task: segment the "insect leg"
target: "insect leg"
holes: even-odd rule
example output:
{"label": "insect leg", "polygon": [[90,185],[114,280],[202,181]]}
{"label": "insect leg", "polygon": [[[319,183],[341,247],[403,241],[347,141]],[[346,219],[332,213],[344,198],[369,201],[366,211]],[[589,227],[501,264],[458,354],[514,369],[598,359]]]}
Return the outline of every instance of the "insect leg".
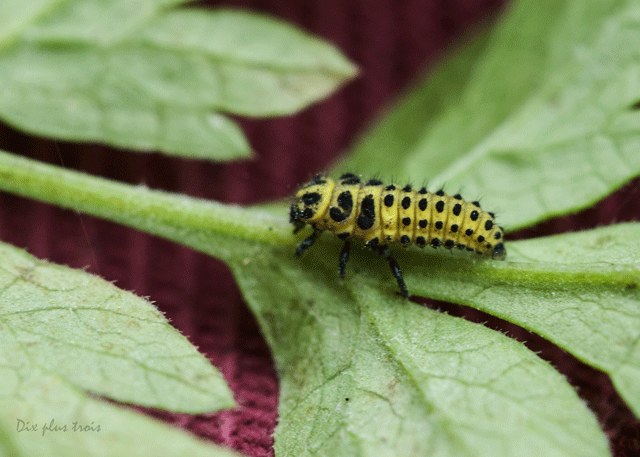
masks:
{"label": "insect leg", "polygon": [[303,222],[299,221],[295,221],[293,222],[294,226],[293,234],[295,234],[299,232],[306,224]]}
{"label": "insect leg", "polygon": [[376,246],[372,247],[375,251],[386,259],[390,267],[391,271],[393,275],[396,279],[402,295],[404,298],[408,298],[409,294],[404,280],[402,272],[397,262],[391,255],[388,246],[384,245],[380,246]]}
{"label": "insect leg", "polygon": [[344,279],[345,275],[346,265],[349,258],[350,250],[350,240],[346,239],[339,258],[339,265],[338,270],[340,279]]}
{"label": "insect leg", "polygon": [[307,238],[298,245],[295,254],[297,256],[301,256],[303,252],[313,245],[317,238],[321,232],[321,231],[314,227],[312,235]]}

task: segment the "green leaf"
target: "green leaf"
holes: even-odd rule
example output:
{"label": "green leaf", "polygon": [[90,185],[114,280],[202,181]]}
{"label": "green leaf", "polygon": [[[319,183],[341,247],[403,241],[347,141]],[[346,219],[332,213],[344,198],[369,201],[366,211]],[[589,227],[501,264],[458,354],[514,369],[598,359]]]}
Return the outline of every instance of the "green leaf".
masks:
{"label": "green leaf", "polygon": [[40,260],[12,246],[0,244],[0,320],[3,336],[0,342],[0,358],[3,375],[19,379],[25,371],[40,369],[81,389],[122,401],[180,412],[204,413],[234,406],[233,398],[220,373],[176,330],[172,327],[158,310],[147,301],[90,274]]}
{"label": "green leaf", "polygon": [[263,16],[238,11],[167,8],[177,0],[133,2],[125,1],[70,0],[57,8],[50,7],[29,21],[11,21],[12,33],[0,38],[0,118],[14,126],[37,134],[78,141],[101,141],[114,146],[159,151],[180,156],[224,160],[250,156],[250,148],[238,125],[223,113],[253,116],[269,116],[293,113],[327,96],[356,73],[355,67],[334,48],[286,24]]}
{"label": "green leaf", "polygon": [[[438,186],[444,183],[453,191],[462,188],[470,200],[481,196],[487,207],[497,210],[502,225],[512,230],[591,205],[640,173],[640,151],[637,143],[640,115],[634,106],[640,98],[640,60],[636,51],[640,28],[635,3],[618,1],[586,2],[546,0],[537,2],[515,2],[488,39],[482,37],[465,48],[412,94],[406,98],[393,114],[355,148],[355,157],[346,161],[339,169],[374,174],[383,170],[390,175]],[[466,61],[468,65],[458,77],[454,74]]]}
{"label": "green leaf", "polygon": [[[421,454],[460,455],[540,455],[543,446],[547,455],[608,455],[606,441],[591,413],[559,374],[522,345],[484,327],[444,315],[392,297],[397,287],[383,260],[373,252],[354,249],[346,281],[338,283],[336,268],[341,242],[327,233],[301,260],[293,256],[295,242],[284,217],[113,182],[0,153],[0,187],[16,193],[75,208],[172,239],[224,260],[232,269],[272,349],[281,377],[280,421],[275,438],[278,452],[295,456],[317,453],[332,455]],[[514,292],[514,301],[519,297],[517,274],[523,268],[545,268],[546,262],[528,264],[477,260],[467,257],[432,254],[428,251],[393,249],[404,271],[411,292],[437,298],[443,291],[428,284],[447,284],[448,289],[470,290],[480,303],[490,281]],[[584,278],[594,290],[616,295],[625,290],[615,274],[611,284],[589,275]],[[560,269],[546,294],[561,293],[575,278],[576,273]],[[614,251],[606,247],[601,258],[615,263]],[[524,305],[512,307],[519,317],[531,310]],[[597,338],[595,327],[581,338]],[[600,268],[600,261],[579,268]]]}
{"label": "green leaf", "polygon": [[18,2],[0,2],[0,49],[7,45],[15,36],[20,30],[39,16],[52,8],[62,1],[52,0],[26,0]]}
{"label": "green leaf", "polygon": [[[394,106],[379,119],[372,129],[363,136],[346,156],[334,167],[334,171],[379,174],[382,170],[390,176],[404,178],[409,175],[402,165],[408,158],[417,153],[416,149],[427,133],[430,125],[437,122],[444,112],[458,104],[463,93],[463,89],[474,75],[473,70],[487,43],[489,33],[477,31],[474,37],[460,46],[454,53],[450,52],[437,69],[428,73],[425,81],[420,81],[400,96]],[[422,180],[437,174],[429,168],[419,170],[422,174],[417,179]],[[451,142],[465,141],[466,136],[458,134],[447,138]],[[432,154],[433,160],[446,162],[448,156]],[[466,147],[461,145],[450,150]]]}
{"label": "green leaf", "polygon": [[209,457],[241,457],[236,453],[200,440],[180,430],[129,410],[92,398],[58,377],[42,372],[36,368],[16,376],[16,372],[2,367],[0,371],[0,384],[2,391],[0,400],[0,455],[15,457],[55,457],[71,455],[81,457],[118,457],[128,455],[143,457],[173,457],[182,455]]}
{"label": "green leaf", "polygon": [[183,4],[188,0],[139,0],[135,3],[125,0],[62,0],[53,3],[48,14],[40,15],[39,20],[30,27],[26,27],[17,35],[27,41],[33,41],[43,43],[54,43],[73,46],[90,44],[105,47],[114,45],[130,36],[149,21],[162,14],[171,11],[172,7]]}
{"label": "green leaf", "polygon": [[[463,259],[441,259],[434,256],[432,261],[425,261],[424,256],[412,255],[406,260],[413,265],[407,276],[408,286],[419,294],[442,300],[468,305],[524,327],[545,337],[586,363],[607,373],[618,391],[636,414],[640,416],[640,296],[640,223],[627,223],[580,232],[508,243],[508,262],[468,262]],[[432,270],[436,264],[439,271],[435,275]]]}
{"label": "green leaf", "polygon": [[523,456],[608,456],[607,443],[594,418],[561,375],[519,343],[482,326],[436,312],[403,300],[389,298],[365,272],[351,279],[348,286],[353,296],[335,283],[335,256],[330,263],[315,252],[299,267],[289,254],[269,261],[234,265],[234,273],[273,350],[281,378],[280,418],[275,437],[276,453],[282,456],[319,455],[345,456],[364,455]]}

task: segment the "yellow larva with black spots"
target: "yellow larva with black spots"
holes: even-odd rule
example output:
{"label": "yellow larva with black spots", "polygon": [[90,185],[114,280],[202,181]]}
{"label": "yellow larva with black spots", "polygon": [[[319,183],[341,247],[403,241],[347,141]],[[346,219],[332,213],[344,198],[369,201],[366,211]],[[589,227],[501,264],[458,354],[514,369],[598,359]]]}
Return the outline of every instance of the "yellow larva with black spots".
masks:
{"label": "yellow larva with black spots", "polygon": [[313,234],[298,245],[296,255],[300,255],[313,244],[322,231],[329,230],[345,242],[339,260],[339,277],[344,278],[346,266],[349,255],[351,238],[360,240],[387,260],[404,298],[409,296],[400,268],[388,249],[388,244],[399,243],[404,247],[414,244],[420,247],[429,245],[435,248],[442,246],[448,249],[459,248],[501,261],[507,254],[503,242],[504,232],[495,222],[493,213],[483,211],[478,202],[467,202],[458,194],[449,197],[441,190],[435,193],[428,192],[424,187],[416,191],[410,185],[400,188],[393,184],[385,186],[380,180],[372,179],[364,183],[354,174],[348,173],[343,175],[336,181],[321,175],[301,187],[294,197],[290,209],[290,222],[295,225],[294,234],[308,223],[313,229]]}

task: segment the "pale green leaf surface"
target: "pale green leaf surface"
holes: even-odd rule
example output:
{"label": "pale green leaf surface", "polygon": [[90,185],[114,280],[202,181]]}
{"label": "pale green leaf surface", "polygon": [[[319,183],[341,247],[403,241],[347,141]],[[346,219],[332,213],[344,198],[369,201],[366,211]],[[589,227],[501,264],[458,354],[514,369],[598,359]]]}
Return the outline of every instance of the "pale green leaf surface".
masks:
{"label": "pale green leaf surface", "polygon": [[15,36],[22,29],[42,14],[46,14],[51,9],[64,2],[66,0],[24,0],[20,1],[6,1],[0,2],[0,49],[7,45]]}
{"label": "pale green leaf surface", "polygon": [[177,5],[187,3],[188,0],[137,0],[133,2],[129,0],[66,0],[57,7],[53,9],[38,22],[35,26],[23,29],[21,36],[27,41],[78,45],[79,44],[91,44],[102,47],[111,46],[133,34],[148,21]]}
{"label": "pale green leaf surface", "polygon": [[28,369],[42,369],[82,389],[121,401],[176,411],[196,413],[210,412],[234,406],[233,398],[221,375],[166,319],[152,304],[93,275],[37,259],[22,250],[0,243],[0,323],[3,337],[0,341],[0,365],[5,373],[14,369],[17,375]]}
{"label": "pale green leaf surface", "polygon": [[250,147],[238,126],[222,113],[256,116],[291,114],[326,96],[355,75],[355,67],[333,47],[277,20],[239,11],[167,8],[167,4],[177,3],[75,0],[56,10],[51,16],[29,24],[12,36],[12,45],[0,50],[0,117],[15,126],[38,134],[79,141],[101,141],[115,146],[163,152],[182,156],[226,160],[250,156]]}
{"label": "pale green leaf surface", "polygon": [[419,295],[472,306],[538,333],[590,365],[600,369],[608,374],[619,392],[636,414],[640,416],[640,328],[640,249],[637,241],[640,237],[640,223],[629,223],[604,227],[588,231],[507,243],[508,254],[506,262],[475,262],[444,256],[427,256],[427,262],[421,254],[412,252],[398,261],[412,265],[406,272],[408,287]]}
{"label": "pale green leaf surface", "polygon": [[[201,457],[241,457],[237,453],[202,441],[184,432],[143,415],[93,398],[54,375],[44,373],[37,369],[24,371],[18,378],[14,370],[0,367],[0,447],[0,457],[59,457],[64,456],[87,457],[119,457],[123,456],[154,457],[194,456]],[[81,431],[77,427],[90,427]]]}
{"label": "pale green leaf surface", "polygon": [[[637,44],[640,39],[640,17],[636,3],[620,1],[585,2],[546,0],[538,2],[515,1],[479,53],[469,58],[468,81],[462,77],[459,97],[448,100],[452,103],[435,117],[426,117],[417,113],[430,107],[421,103],[425,93],[437,92],[451,72],[467,55],[464,50],[401,105],[395,115],[409,120],[414,112],[418,121],[389,131],[388,135],[413,138],[410,145],[397,138],[391,145],[382,134],[388,126],[384,123],[355,148],[357,156],[343,165],[363,165],[357,173],[384,173],[417,182],[426,181],[435,187],[444,183],[453,193],[461,189],[468,199],[483,198],[484,206],[498,212],[501,224],[510,231],[550,217],[586,207],[605,196],[640,173],[639,114],[633,106],[640,98],[640,56]],[[394,163],[387,163],[377,155],[398,158]]]}
{"label": "pale green leaf surface", "polygon": [[606,441],[594,418],[561,375],[518,342],[482,326],[436,312],[388,295],[365,271],[348,280],[352,294],[335,282],[335,249],[329,249],[331,255],[321,257],[316,250],[303,260],[303,269],[288,255],[275,257],[257,254],[250,261],[232,266],[246,299],[259,321],[276,359],[281,381],[280,415],[275,437],[276,454],[282,456],[324,455],[331,456],[419,455],[440,456],[609,456]]}
{"label": "pale green leaf surface", "polygon": [[[465,87],[474,75],[473,70],[487,43],[488,33],[477,31],[474,36],[458,46],[455,52],[449,52],[439,67],[426,75],[426,81],[419,80],[403,94],[389,111],[385,111],[376,124],[358,140],[348,155],[341,159],[334,169],[343,172],[351,172],[378,175],[384,170],[385,177],[408,179],[409,174],[402,167],[408,156],[414,154],[417,146],[423,139],[429,126],[437,121],[447,110],[459,103]],[[434,163],[428,167],[420,170],[420,175],[416,174],[415,179],[420,180],[435,176]],[[466,135],[459,134],[449,137],[450,142],[465,141]],[[446,160],[445,156],[433,155],[432,160]],[[436,170],[444,165],[435,164]],[[465,148],[459,146],[451,150]]]}

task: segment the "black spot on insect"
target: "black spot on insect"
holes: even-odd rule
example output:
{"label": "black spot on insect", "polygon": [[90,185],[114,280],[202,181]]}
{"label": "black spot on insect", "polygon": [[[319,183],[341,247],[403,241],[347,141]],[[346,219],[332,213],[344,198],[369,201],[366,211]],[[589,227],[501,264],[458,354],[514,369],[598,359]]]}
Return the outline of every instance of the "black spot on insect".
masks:
{"label": "black spot on insect", "polygon": [[426,243],[426,241],[424,237],[423,236],[420,236],[416,237],[416,245],[421,246],[419,247],[424,247]]}
{"label": "black spot on insect", "polygon": [[411,206],[411,198],[407,196],[402,199],[401,204],[402,208],[406,210],[407,209]]}
{"label": "black spot on insect", "polygon": [[377,179],[369,179],[371,180],[367,181],[365,185],[368,186],[378,186],[383,184],[382,181],[381,181]]}
{"label": "black spot on insect", "polygon": [[457,200],[462,200],[462,196],[458,193],[459,194],[456,194],[452,197]]}
{"label": "black spot on insect", "polygon": [[435,226],[437,230],[441,230],[443,227],[443,221],[437,221],[435,224]]}
{"label": "black spot on insect", "polygon": [[404,245],[408,245],[411,241],[411,240],[408,235],[404,235],[400,238],[400,242]]}
{"label": "black spot on insect", "polygon": [[397,188],[393,184],[388,186],[383,190],[388,191],[393,191]]}
{"label": "black spot on insect", "polygon": [[357,220],[357,224],[359,228],[363,230],[367,230],[371,228],[374,224],[374,220],[373,219],[365,218],[367,217],[361,214],[358,218]]}
{"label": "black spot on insect", "polygon": [[473,201],[472,204],[477,207],[480,208],[480,203],[477,201]]}
{"label": "black spot on insect", "polygon": [[437,238],[433,238],[430,243],[432,247],[436,248],[440,246],[442,244],[440,240]]}
{"label": "black spot on insect", "polygon": [[361,204],[361,210],[357,220],[357,224],[359,228],[363,230],[367,230],[374,226],[375,220],[375,205],[373,195],[369,193],[363,200]]}
{"label": "black spot on insect", "polygon": [[474,232],[473,229],[468,228],[467,230],[466,228],[465,235],[468,236],[472,236]]}
{"label": "black spot on insect", "polygon": [[440,200],[436,203],[435,207],[438,213],[442,213],[444,211],[444,207],[445,203],[444,200]]}
{"label": "black spot on insect", "polygon": [[340,178],[342,184],[345,185],[353,185],[358,184],[361,182],[360,178],[355,175],[351,173],[345,173],[347,174],[343,174]]}
{"label": "black spot on insect", "polygon": [[307,208],[300,213],[300,218],[305,219],[309,219],[313,217],[314,213],[312,209],[308,208]]}
{"label": "black spot on insect", "polygon": [[402,189],[405,192],[411,192],[412,190],[412,186],[408,184]]}
{"label": "black spot on insect", "polygon": [[316,203],[321,199],[321,195],[320,194],[316,192],[311,192],[313,193],[307,193],[303,194],[302,198],[303,204],[308,206]]}
{"label": "black spot on insect", "polygon": [[422,195],[426,195],[428,193],[425,187],[422,187],[419,191],[418,193]]}
{"label": "black spot on insect", "polygon": [[487,249],[491,249],[492,245],[491,243],[486,243],[485,246]]}
{"label": "black spot on insect", "polygon": [[337,237],[341,239],[341,240],[345,240],[350,237],[350,233],[346,232],[342,232],[344,233],[337,234]]}
{"label": "black spot on insect", "polygon": [[503,259],[506,254],[505,250],[504,245],[503,243],[497,243],[493,249],[492,256],[494,258]]}
{"label": "black spot on insect", "polygon": [[448,249],[452,249],[454,247],[455,243],[453,240],[449,239],[444,243],[444,247]]}
{"label": "black spot on insect", "polygon": [[458,231],[459,227],[457,224],[452,224],[450,228],[450,230],[452,233],[456,233]]}
{"label": "black spot on insect", "polygon": [[489,214],[491,218],[495,219],[496,215],[495,217],[495,213],[491,212],[488,212],[488,214]]}
{"label": "black spot on insect", "polygon": [[494,234],[494,238],[497,240],[499,240],[502,236],[501,232],[497,232]]}
{"label": "black spot on insect", "polygon": [[419,201],[418,206],[421,211],[425,211],[427,207],[427,199],[425,198],[423,198]]}
{"label": "black spot on insect", "polygon": [[338,206],[344,211],[345,217],[350,214],[353,207],[353,198],[351,192],[345,191],[340,193],[337,199]]}
{"label": "black spot on insect", "polygon": [[485,237],[483,235],[479,235],[477,239],[477,241],[481,243],[485,241]]}
{"label": "black spot on insect", "polygon": [[394,196],[392,195],[386,195],[384,198],[384,202],[385,206],[389,207],[393,206],[394,202]]}
{"label": "black spot on insect", "polygon": [[470,213],[470,216],[469,216],[472,221],[476,221],[478,219],[479,215],[478,211],[474,210]]}
{"label": "black spot on insect", "polygon": [[457,248],[460,250],[464,250],[466,246],[463,244],[461,243],[457,245]]}
{"label": "black spot on insect", "polygon": [[419,227],[423,229],[427,227],[428,221],[425,219],[423,219],[419,221]]}
{"label": "black spot on insect", "polygon": [[458,203],[453,206],[452,212],[455,216],[459,216],[461,212],[462,208],[462,205]]}
{"label": "black spot on insect", "polygon": [[332,207],[329,212],[330,217],[333,221],[338,222],[342,222],[347,218],[347,214],[345,214],[339,209],[335,207]]}
{"label": "black spot on insect", "polygon": [[485,230],[491,230],[491,229],[493,226],[493,221],[491,220],[487,220],[485,223],[484,228],[485,226]]}
{"label": "black spot on insect", "polygon": [[402,220],[403,225],[406,226],[410,225],[411,223],[411,218],[407,217],[404,217]]}
{"label": "black spot on insect", "polygon": [[438,196],[445,196],[445,193],[443,189],[441,189],[436,192],[437,197]]}

